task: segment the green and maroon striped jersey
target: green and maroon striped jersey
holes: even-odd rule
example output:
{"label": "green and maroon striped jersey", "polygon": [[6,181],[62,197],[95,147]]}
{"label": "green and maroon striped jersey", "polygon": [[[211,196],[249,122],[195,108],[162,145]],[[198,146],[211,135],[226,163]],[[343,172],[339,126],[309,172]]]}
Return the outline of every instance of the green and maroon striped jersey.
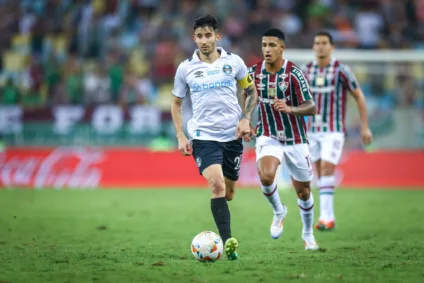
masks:
{"label": "green and maroon striped jersey", "polygon": [[317,109],[317,114],[308,120],[308,132],[346,132],[345,124],[347,91],[353,92],[359,85],[354,75],[348,66],[340,63],[339,61],[333,58],[328,66],[321,68],[318,66],[316,61],[311,62],[304,67],[302,69],[310,85],[311,89]]}
{"label": "green and maroon striped jersey", "polygon": [[257,136],[267,136],[278,140],[285,145],[290,145],[303,143],[307,143],[306,127],[304,117],[285,114],[281,112],[277,111],[273,108],[274,98],[285,99],[287,104],[291,106],[298,106],[305,101],[312,98],[308,83],[301,70],[291,61],[284,59],[283,65],[279,72],[274,74],[267,72],[265,66],[265,60],[249,68],[249,73],[254,79],[255,86],[259,95],[258,110]]}

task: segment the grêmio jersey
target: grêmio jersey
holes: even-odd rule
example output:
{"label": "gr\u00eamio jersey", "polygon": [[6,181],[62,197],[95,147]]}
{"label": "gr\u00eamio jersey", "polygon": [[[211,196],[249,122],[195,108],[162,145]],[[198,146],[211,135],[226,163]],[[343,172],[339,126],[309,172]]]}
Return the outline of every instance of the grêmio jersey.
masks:
{"label": "gr\u00eamio jersey", "polygon": [[200,60],[196,50],[192,57],[182,62],[177,69],[174,82],[173,95],[183,99],[187,95],[191,95],[193,115],[188,122],[187,129],[191,139],[206,140],[225,142],[236,139],[236,130],[238,123],[241,118],[242,112],[238,102],[237,91],[237,82],[245,79],[248,74],[246,64],[237,54],[227,53],[222,47],[217,47],[221,57],[211,64]]}

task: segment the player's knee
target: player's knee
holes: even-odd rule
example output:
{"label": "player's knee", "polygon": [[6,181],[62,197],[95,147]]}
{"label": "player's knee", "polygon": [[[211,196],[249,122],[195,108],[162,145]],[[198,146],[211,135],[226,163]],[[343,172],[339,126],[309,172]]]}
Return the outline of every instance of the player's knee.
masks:
{"label": "player's knee", "polygon": [[335,167],[335,165],[328,163],[326,163],[322,165],[320,169],[321,176],[330,176],[334,175]]}
{"label": "player's knee", "polygon": [[304,187],[306,188],[301,188],[297,190],[297,192],[298,198],[305,201],[309,199],[310,197],[311,192],[309,187]]}
{"label": "player's knee", "polygon": [[264,186],[270,186],[274,183],[275,173],[270,170],[260,170],[259,172],[259,176],[261,184]]}
{"label": "player's knee", "polygon": [[223,178],[221,177],[212,177],[208,179],[208,182],[213,194],[218,196],[224,196],[225,194],[225,183]]}

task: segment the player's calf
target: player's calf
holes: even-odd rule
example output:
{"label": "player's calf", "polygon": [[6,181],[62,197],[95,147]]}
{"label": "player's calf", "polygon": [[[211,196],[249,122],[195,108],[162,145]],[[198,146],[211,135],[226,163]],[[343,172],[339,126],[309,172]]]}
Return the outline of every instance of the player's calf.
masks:
{"label": "player's calf", "polygon": [[225,198],[228,202],[229,201],[233,200],[235,193],[235,182],[230,180],[226,178],[225,181],[225,190],[226,190],[225,194]]}

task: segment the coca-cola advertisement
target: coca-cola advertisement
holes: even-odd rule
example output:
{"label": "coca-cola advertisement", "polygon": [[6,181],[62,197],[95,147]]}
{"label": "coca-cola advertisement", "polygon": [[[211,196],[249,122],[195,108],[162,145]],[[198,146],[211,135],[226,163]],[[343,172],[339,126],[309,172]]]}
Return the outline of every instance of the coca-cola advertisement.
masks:
{"label": "coca-cola advertisement", "polygon": [[[207,183],[200,175],[194,160],[191,156],[185,157],[176,151],[155,151],[144,149],[114,148],[60,147],[56,148],[33,149],[27,148],[11,148],[0,154],[0,188],[11,188],[58,189],[133,188],[207,188]],[[371,187],[380,188],[394,188],[399,187],[424,188],[424,175],[422,171],[424,164],[424,152],[416,151],[396,151],[367,153],[359,151],[345,154],[336,173],[338,183],[344,187],[367,188]],[[246,150],[242,158],[240,177],[238,183],[238,187],[259,187],[259,181],[257,174],[255,154],[253,150]],[[284,164],[282,164],[278,178],[281,185],[290,185],[290,178]]]}

